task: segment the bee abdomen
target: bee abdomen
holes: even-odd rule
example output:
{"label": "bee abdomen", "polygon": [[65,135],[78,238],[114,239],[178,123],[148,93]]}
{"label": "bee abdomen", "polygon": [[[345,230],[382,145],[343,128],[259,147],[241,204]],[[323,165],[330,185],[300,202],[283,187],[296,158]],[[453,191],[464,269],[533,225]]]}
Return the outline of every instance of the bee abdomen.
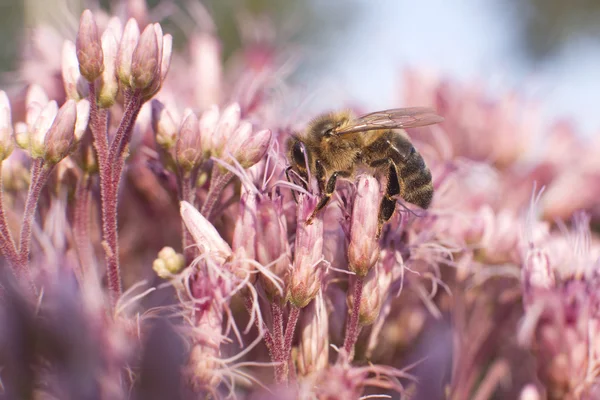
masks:
{"label": "bee abdomen", "polygon": [[426,209],[430,206],[433,196],[432,176],[430,171],[427,167],[421,155],[415,151],[410,154],[405,163],[399,171],[402,190],[401,196],[407,201],[420,207]]}

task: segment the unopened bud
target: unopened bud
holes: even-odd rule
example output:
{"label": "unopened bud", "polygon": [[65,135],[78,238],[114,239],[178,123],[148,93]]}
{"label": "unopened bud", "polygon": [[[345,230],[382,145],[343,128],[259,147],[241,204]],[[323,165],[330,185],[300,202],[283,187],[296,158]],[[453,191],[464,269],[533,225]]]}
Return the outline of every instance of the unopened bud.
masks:
{"label": "unopened bud", "polygon": [[240,121],[240,116],[241,112],[239,104],[233,103],[224,110],[220,118],[212,137],[212,154],[216,157],[221,157],[225,148],[226,148],[228,141],[232,139],[233,133]]}
{"label": "unopened bud", "polygon": [[[157,75],[160,63],[159,45],[157,41],[157,36],[154,25],[148,25],[144,30],[141,35],[132,56],[131,72],[132,76],[131,85],[133,89],[144,89],[150,86]],[[162,36],[161,39],[161,46],[162,44]]]}
{"label": "unopened bud", "polygon": [[103,34],[101,40],[102,48],[104,56],[104,69],[100,78],[100,83],[98,95],[98,105],[102,108],[107,108],[112,106],[115,102],[118,90],[118,83],[116,75],[116,63],[118,48],[118,42],[112,31],[107,29]]}
{"label": "unopened bud", "polygon": [[179,117],[176,112],[176,110],[169,107],[157,100],[153,100],[151,103],[151,114],[152,126],[155,136],[156,143],[166,151],[170,150],[176,143],[178,131]]}
{"label": "unopened bud", "polygon": [[17,122],[14,126],[14,135],[15,141],[18,147],[22,149],[28,150],[30,146],[30,136],[29,129],[26,123],[22,122]]}
{"label": "unopened bud", "polygon": [[168,247],[164,247],[158,254],[158,258],[154,260],[153,265],[153,269],[157,274],[160,277],[164,279],[171,277],[176,274],[180,271],[185,267],[185,260],[183,255],[175,252],[174,248]]}
{"label": "unopened bud", "polygon": [[74,100],[69,100],[59,109],[54,122],[45,137],[45,153],[44,157],[46,161],[53,164],[57,163],[67,156],[71,149],[74,139],[74,133],[77,116],[77,108]]}
{"label": "unopened bud", "polygon": [[88,100],[84,99],[77,102],[77,118],[74,131],[75,141],[78,142],[81,140],[86,131],[88,124],[90,113],[90,104]]}
{"label": "unopened bud", "polygon": [[378,217],[380,198],[379,183],[376,178],[369,175],[359,175],[353,207],[350,230],[350,239],[348,251],[349,270],[355,273],[359,276],[366,276],[368,272],[376,262],[379,256],[378,229]]}
{"label": "unopened bud", "polygon": [[298,374],[305,376],[325,370],[329,364],[328,360],[329,348],[329,332],[328,315],[327,310],[323,296],[318,296],[301,312],[300,329],[300,341],[298,349]]}
{"label": "unopened bud", "polygon": [[255,259],[256,223],[257,195],[248,191],[242,185],[239,210],[235,225],[232,242],[232,248],[239,262],[238,267],[247,272],[254,270],[253,266],[244,260]]}
{"label": "unopened bud", "polygon": [[229,143],[240,143],[242,144],[231,152],[234,158],[245,168],[249,168],[261,160],[265,154],[269,146],[271,138],[271,130],[262,130],[258,132],[252,133],[251,125],[244,121],[240,126]]}
{"label": "unopened bud", "polygon": [[88,88],[87,81],[83,78],[79,69],[79,62],[77,58],[77,53],[75,44],[73,42],[66,40],[63,45],[61,68],[65,91],[68,99],[78,100],[87,96],[88,92]]}
{"label": "unopened bud", "polygon": [[199,129],[199,121],[195,114],[190,109],[184,110],[184,116],[177,140],[176,145],[176,161],[180,168],[187,172],[191,171],[200,166],[202,159],[202,153]]}
{"label": "unopened bud", "polygon": [[13,132],[11,109],[10,103],[8,97],[4,91],[0,91],[0,161],[5,160],[12,152],[14,148],[13,138],[12,140]]}
{"label": "unopened bud", "polygon": [[[273,199],[257,196],[255,231],[255,250],[256,260],[265,267],[267,266],[272,273],[279,278],[285,281],[286,276],[290,266],[290,250],[287,238],[287,226],[284,214],[282,208],[282,197],[277,197]],[[283,295],[271,280],[261,275],[262,282],[267,296],[271,301]]]}
{"label": "unopened bud", "polygon": [[92,82],[99,77],[103,70],[103,53],[97,26],[92,13],[90,10],[85,10],[81,16],[79,29],[76,40],[77,56],[79,63],[79,68],[82,76],[90,82]]}
{"label": "unopened bud", "polygon": [[224,262],[232,256],[232,251],[228,244],[223,240],[213,225],[197,210],[188,202],[182,200],[180,210],[181,216],[188,230],[199,247],[202,253],[209,253],[219,261]]}
{"label": "unopened bud", "polygon": [[172,36],[168,34],[163,36],[162,27],[158,23],[154,25],[157,41],[159,51],[158,56],[159,64],[154,79],[143,92],[144,99],[147,100],[154,96],[160,89],[168,71],[170,66],[172,51]]}
{"label": "unopened bud", "polygon": [[56,101],[52,100],[42,109],[30,133],[29,144],[30,155],[34,158],[42,158],[45,154],[45,139],[47,134],[53,123],[58,111],[58,107]]}
{"label": "unopened bud", "polygon": [[298,201],[297,223],[295,247],[294,261],[289,282],[288,297],[290,302],[295,306],[301,308],[306,306],[316,295],[321,287],[321,282],[323,270],[320,264],[323,260],[323,222],[321,217],[316,217],[311,224],[306,224],[305,222],[316,206],[318,201],[316,197],[300,194]]}
{"label": "unopened bud", "polygon": [[29,130],[33,130],[34,126],[44,107],[48,104],[49,100],[47,95],[42,87],[36,84],[32,84],[28,89],[26,96],[25,102],[26,108],[26,116],[25,121],[27,125]]}
{"label": "unopened bud", "polygon": [[371,325],[378,317],[382,306],[388,294],[392,279],[392,273],[379,264],[374,268],[370,269],[364,281],[359,314],[359,321],[362,326]]}
{"label": "unopened bud", "polygon": [[126,24],[121,39],[117,56],[117,75],[122,84],[127,87],[131,87],[132,73],[131,69],[132,67],[132,59],[135,48],[136,49],[140,35],[139,27],[135,19],[130,18]]}
{"label": "unopened bud", "polygon": [[201,139],[200,139],[202,144],[205,158],[209,157],[213,149],[212,144],[213,138],[219,119],[219,109],[215,104],[202,113],[199,122],[199,128]]}

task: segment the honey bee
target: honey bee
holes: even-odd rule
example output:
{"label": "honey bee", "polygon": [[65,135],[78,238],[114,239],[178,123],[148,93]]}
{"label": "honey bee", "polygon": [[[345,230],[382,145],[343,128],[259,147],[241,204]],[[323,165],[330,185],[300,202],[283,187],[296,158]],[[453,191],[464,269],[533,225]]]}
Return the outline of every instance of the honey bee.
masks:
{"label": "honey bee", "polygon": [[309,225],[312,220],[327,204],[335,190],[337,177],[349,178],[354,175],[357,167],[369,167],[378,172],[387,174],[385,193],[381,201],[378,216],[379,224],[378,237],[384,223],[390,219],[395,210],[397,196],[424,209],[428,208],[433,198],[432,176],[422,157],[414,147],[406,133],[399,129],[425,126],[441,122],[444,120],[429,108],[415,107],[385,110],[371,113],[355,118],[350,111],[336,112],[322,115],[313,120],[302,136],[293,135],[287,142],[288,158],[291,164],[286,170],[288,181],[290,169],[294,171],[308,183],[309,173],[316,178],[321,196],[317,205],[307,221]]}

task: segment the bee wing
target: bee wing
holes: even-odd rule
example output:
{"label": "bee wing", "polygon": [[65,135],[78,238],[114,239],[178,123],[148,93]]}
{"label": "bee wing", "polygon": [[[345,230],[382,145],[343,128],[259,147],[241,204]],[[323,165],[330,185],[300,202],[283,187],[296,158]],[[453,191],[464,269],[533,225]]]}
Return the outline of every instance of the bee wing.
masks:
{"label": "bee wing", "polygon": [[424,107],[413,107],[411,108],[402,108],[392,109],[370,113],[359,117],[354,120],[348,125],[344,126],[342,129],[334,130],[334,135],[341,135],[377,129],[398,129],[420,127],[434,124],[442,122],[444,118],[436,114],[433,109]]}

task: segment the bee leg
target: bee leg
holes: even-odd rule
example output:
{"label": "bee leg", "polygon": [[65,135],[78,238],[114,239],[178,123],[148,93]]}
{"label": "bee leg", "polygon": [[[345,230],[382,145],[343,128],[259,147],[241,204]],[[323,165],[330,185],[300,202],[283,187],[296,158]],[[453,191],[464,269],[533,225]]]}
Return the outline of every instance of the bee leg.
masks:
{"label": "bee leg", "polygon": [[385,193],[381,201],[378,217],[378,226],[377,237],[380,236],[384,223],[388,221],[394,213],[396,206],[396,198],[401,192],[400,182],[399,182],[397,169],[394,163],[389,161],[388,174]]}
{"label": "bee leg", "polygon": [[[285,170],[286,178],[288,182],[293,183],[294,183],[290,176],[289,171],[292,170],[292,166],[288,166]],[[291,192],[295,203],[298,203],[296,195],[294,190],[292,188]]]}
{"label": "bee leg", "polygon": [[319,186],[324,188],[321,192],[321,197],[319,201],[314,210],[309,217],[306,222],[307,226],[311,224],[313,219],[318,213],[321,210],[326,206],[331,198],[334,191],[335,191],[336,183],[338,176],[346,176],[347,174],[343,172],[338,171],[333,173],[329,178],[326,185],[324,182],[324,176],[319,177],[318,166],[317,169],[317,178],[319,181]]}

